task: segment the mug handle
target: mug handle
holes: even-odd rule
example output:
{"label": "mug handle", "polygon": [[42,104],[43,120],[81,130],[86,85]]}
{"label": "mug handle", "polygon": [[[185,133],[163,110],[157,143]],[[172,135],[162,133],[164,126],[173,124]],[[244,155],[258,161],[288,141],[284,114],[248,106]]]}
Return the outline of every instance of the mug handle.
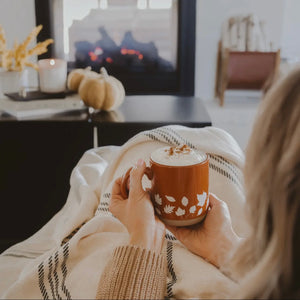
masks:
{"label": "mug handle", "polygon": [[[124,199],[128,198],[129,192],[129,191],[130,173],[133,167],[130,167],[122,177],[120,188],[120,190],[121,194]],[[153,176],[153,173],[151,169],[152,168],[146,167],[145,174],[148,178],[150,180],[152,180]]]}

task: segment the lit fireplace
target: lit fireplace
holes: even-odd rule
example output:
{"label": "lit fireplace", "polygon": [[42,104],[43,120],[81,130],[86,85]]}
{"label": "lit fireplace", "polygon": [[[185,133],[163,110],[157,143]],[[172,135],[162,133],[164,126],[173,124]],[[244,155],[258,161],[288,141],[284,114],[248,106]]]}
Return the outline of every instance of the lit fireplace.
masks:
{"label": "lit fireplace", "polygon": [[173,72],[174,70],[172,63],[161,57],[160,58],[158,50],[153,41],[146,43],[140,42],[135,39],[130,31],[125,32],[124,36],[120,45],[117,45],[115,41],[111,38],[104,27],[100,27],[99,31],[101,35],[101,39],[93,43],[85,41],[80,41],[75,43],[76,52],[75,53],[75,61],[76,67],[82,67],[91,66],[93,70],[98,71],[103,66],[111,73],[146,72]]}
{"label": "lit fireplace", "polygon": [[[73,1],[61,0],[46,0],[40,1],[36,0],[37,23],[42,23],[44,27],[44,32],[48,30],[50,37],[54,38],[55,42],[53,51],[48,51],[47,55],[60,57],[68,60],[68,69],[90,67],[97,72],[103,65],[109,73],[119,79],[123,84],[127,94],[155,94],[194,95],[195,36],[196,0],[117,0],[77,1],[75,6]],[[50,17],[46,14],[51,11]],[[48,18],[50,23],[45,23]],[[49,5],[49,9],[44,8]]]}

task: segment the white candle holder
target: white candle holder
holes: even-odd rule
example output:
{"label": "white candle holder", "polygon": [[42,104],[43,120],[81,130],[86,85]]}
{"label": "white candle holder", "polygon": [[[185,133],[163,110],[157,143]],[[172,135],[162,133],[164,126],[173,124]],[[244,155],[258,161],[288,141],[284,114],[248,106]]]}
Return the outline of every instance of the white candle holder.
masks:
{"label": "white candle holder", "polygon": [[50,58],[52,59],[43,59],[38,61],[39,71],[39,82],[41,91],[47,93],[57,93],[66,91],[67,69],[67,61],[60,59],[56,59]]}
{"label": "white candle holder", "polygon": [[22,71],[7,71],[1,68],[0,69],[0,97],[2,97],[4,93],[13,93],[20,92],[27,84],[27,78],[28,74],[26,69]]}

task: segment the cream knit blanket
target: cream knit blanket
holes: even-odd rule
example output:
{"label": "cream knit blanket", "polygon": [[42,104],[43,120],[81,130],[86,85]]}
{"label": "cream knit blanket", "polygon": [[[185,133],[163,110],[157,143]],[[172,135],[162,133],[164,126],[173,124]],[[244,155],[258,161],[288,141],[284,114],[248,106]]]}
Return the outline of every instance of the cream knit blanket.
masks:
{"label": "cream knit blanket", "polygon": [[[71,188],[65,205],[46,225],[30,238],[6,250],[0,257],[0,298],[22,298],[39,299],[44,298],[91,299],[95,297],[100,276],[114,248],[127,243],[128,235],[125,227],[108,212],[112,181],[122,174],[140,158],[148,162],[150,153],[155,149],[161,146],[186,144],[209,154],[210,160],[210,191],[214,193],[228,203],[233,222],[234,229],[241,235],[245,235],[248,231],[243,211],[244,199],[242,170],[245,157],[234,139],[224,131],[211,127],[196,129],[173,125],[143,132],[135,136],[121,147],[111,146],[92,149],[86,152],[72,171],[70,180]],[[213,266],[201,258],[191,253],[173,237],[171,233],[167,231],[163,254],[167,257],[168,271],[166,297],[183,298],[225,298],[236,284]]]}

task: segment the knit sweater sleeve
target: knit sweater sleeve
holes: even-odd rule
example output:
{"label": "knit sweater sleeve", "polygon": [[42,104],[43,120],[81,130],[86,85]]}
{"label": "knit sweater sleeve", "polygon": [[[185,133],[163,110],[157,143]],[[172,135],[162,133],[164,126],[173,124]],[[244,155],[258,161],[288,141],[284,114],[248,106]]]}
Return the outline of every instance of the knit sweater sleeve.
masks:
{"label": "knit sweater sleeve", "polygon": [[99,299],[163,299],[164,297],[166,285],[166,262],[164,256],[136,246],[120,246],[115,249],[111,259],[106,266],[100,280],[98,287],[96,298]]}

